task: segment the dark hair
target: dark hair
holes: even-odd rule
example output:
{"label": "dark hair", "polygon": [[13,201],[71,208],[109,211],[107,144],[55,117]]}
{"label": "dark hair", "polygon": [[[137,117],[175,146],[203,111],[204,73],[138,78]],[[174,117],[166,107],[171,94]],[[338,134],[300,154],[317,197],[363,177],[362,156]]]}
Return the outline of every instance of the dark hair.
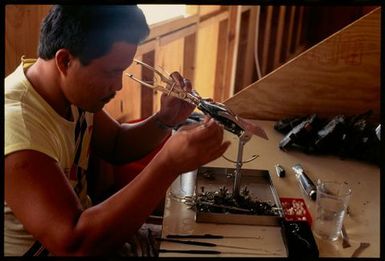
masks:
{"label": "dark hair", "polygon": [[84,65],[90,63],[92,59],[103,56],[109,51],[113,43],[119,41],[123,41],[134,44],[138,44],[144,40],[149,34],[149,29],[142,11],[135,5],[89,5],[85,6],[77,5],[55,5],[50,11],[43,21],[40,32],[40,38],[38,50],[38,54],[40,58],[47,60],[54,58],[55,54],[59,49],[64,48],[68,49],[72,55],[79,58],[80,62]]}

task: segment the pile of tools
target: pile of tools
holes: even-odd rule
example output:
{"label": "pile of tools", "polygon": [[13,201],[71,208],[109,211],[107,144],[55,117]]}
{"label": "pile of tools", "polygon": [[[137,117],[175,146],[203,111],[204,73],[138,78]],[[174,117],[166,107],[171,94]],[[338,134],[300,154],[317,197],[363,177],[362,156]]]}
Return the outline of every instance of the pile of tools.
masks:
{"label": "pile of tools", "polygon": [[315,114],[298,117],[289,118],[280,120],[275,124],[274,128],[286,136],[279,142],[279,149],[286,150],[293,148],[298,149],[306,153],[313,154],[330,154],[337,155],[343,159],[350,158],[361,160],[380,165],[380,134],[381,124],[374,124],[368,121],[369,118],[373,112],[369,111],[362,114],[347,117],[343,115],[338,115],[331,119],[321,119]]}

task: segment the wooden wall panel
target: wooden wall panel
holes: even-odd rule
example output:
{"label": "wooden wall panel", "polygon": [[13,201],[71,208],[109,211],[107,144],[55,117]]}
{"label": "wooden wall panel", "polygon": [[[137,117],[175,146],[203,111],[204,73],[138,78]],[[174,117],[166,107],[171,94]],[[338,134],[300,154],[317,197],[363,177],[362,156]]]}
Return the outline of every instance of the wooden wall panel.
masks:
{"label": "wooden wall panel", "polygon": [[242,10],[241,6],[229,6],[229,17],[228,30],[227,35],[228,33],[227,40],[228,44],[226,52],[227,59],[226,60],[225,75],[225,79],[224,83],[225,87],[229,89],[229,92],[224,94],[224,99],[226,99],[235,93],[234,85],[236,80],[236,68],[238,52],[239,42],[240,36],[241,14],[241,10]]}
{"label": "wooden wall panel", "polygon": [[272,23],[273,11],[274,7],[272,6],[268,6],[266,7],[262,7],[261,10],[261,20],[260,25],[262,30],[259,32],[263,32],[262,37],[262,43],[258,46],[261,51],[260,59],[262,75],[265,75],[268,71],[269,51],[269,47],[271,44],[270,40],[271,36]]}
{"label": "wooden wall panel", "polygon": [[184,62],[183,66],[184,70],[183,72],[183,76],[188,79],[192,82],[194,82],[195,67],[196,41],[196,33],[194,33],[184,38],[184,55],[183,62]]}
{"label": "wooden wall panel", "polygon": [[6,5],[5,8],[5,76],[11,73],[20,63],[21,56],[24,55],[29,58],[37,58],[37,51],[40,28],[40,23],[51,7],[51,5]]}
{"label": "wooden wall panel", "polygon": [[200,5],[199,8],[199,14],[202,16],[207,15],[211,13],[213,13],[220,10],[221,8],[221,6],[219,5]]}
{"label": "wooden wall panel", "polygon": [[217,51],[217,46],[219,26],[218,24],[212,24],[198,30],[197,37],[197,50],[200,50],[196,54],[196,68],[194,78],[193,86],[198,92],[202,97],[213,97],[214,93],[215,77]]}
{"label": "wooden wall panel", "polygon": [[[164,69],[169,74],[175,71],[182,72],[184,71],[183,65],[184,51],[184,39],[180,38],[164,45],[159,47],[156,51],[155,58],[155,65],[160,67]],[[154,100],[153,111],[155,112],[159,110],[160,106],[160,100],[161,92],[154,92]]]}
{"label": "wooden wall panel", "polygon": [[[124,74],[127,73],[132,74],[139,78],[141,74],[141,67],[133,65],[126,69],[122,77],[122,82],[123,88],[116,94],[115,98],[105,105],[104,109],[115,119],[117,119],[120,121],[126,121],[133,120],[141,118],[140,104],[141,98],[141,86],[137,83]],[[142,59],[142,57],[135,57],[138,59]]]}
{"label": "wooden wall panel", "polygon": [[311,113],[316,113],[321,117],[332,117],[339,113],[349,115],[362,113],[371,108],[374,112],[373,120],[379,120],[380,106],[380,19],[381,9],[379,8],[358,20],[306,51],[224,102],[235,112],[246,118],[274,120]]}
{"label": "wooden wall panel", "polygon": [[[217,52],[216,63],[215,79],[214,84],[214,93],[212,97],[215,101],[221,101],[225,100],[227,96],[224,95],[229,92],[229,87],[224,85],[225,79],[225,73],[227,57],[226,52],[222,51]],[[226,50],[228,45],[227,40],[228,21],[227,19],[219,22],[218,32],[217,45],[217,50]]]}

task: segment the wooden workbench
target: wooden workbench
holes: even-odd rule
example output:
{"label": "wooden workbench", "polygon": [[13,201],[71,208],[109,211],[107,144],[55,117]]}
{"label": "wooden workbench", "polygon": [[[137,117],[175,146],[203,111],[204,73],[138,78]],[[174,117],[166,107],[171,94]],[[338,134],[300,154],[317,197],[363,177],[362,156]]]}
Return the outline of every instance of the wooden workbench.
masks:
{"label": "wooden workbench", "polygon": [[[251,155],[258,154],[258,158],[252,162],[244,164],[242,168],[253,169],[264,169],[269,170],[273,183],[280,197],[304,198],[314,220],[315,216],[315,202],[311,200],[302,192],[291,168],[296,163],[302,164],[309,177],[314,181],[318,179],[346,182],[352,187],[352,195],[349,207],[349,214],[345,218],[344,222],[352,247],[343,249],[341,238],[334,242],[329,242],[315,237],[321,257],[350,257],[361,242],[367,242],[371,245],[361,253],[360,257],[380,257],[380,170],[378,166],[353,160],[342,160],[335,156],[313,156],[297,151],[281,151],[278,147],[278,143],[284,136],[273,129],[274,121],[254,121],[259,125],[264,128],[269,137],[267,141],[254,136],[244,147],[244,159],[250,158]],[[194,220],[195,212],[183,203],[178,202],[167,195],[164,215],[162,237],[172,233],[199,233],[232,234],[249,236],[254,235],[263,235],[263,239],[222,239],[221,244],[257,248],[263,254],[255,256],[283,256],[287,255],[280,232],[279,227],[199,223]],[[232,141],[232,145],[224,154],[231,159],[236,159],[237,145],[238,147],[237,137],[226,132],[224,137]],[[161,248],[172,249],[201,249],[203,248],[167,242],[161,242]],[[215,167],[225,167],[234,168],[233,164],[220,157],[206,166]],[[280,179],[276,174],[273,166],[278,163],[286,169],[286,176]],[[194,255],[168,253],[161,253],[160,257],[179,256],[198,256]],[[248,251],[224,248],[217,248],[222,251]],[[235,256],[250,257],[250,255],[235,254]],[[220,256],[234,256],[234,254],[221,254]]]}

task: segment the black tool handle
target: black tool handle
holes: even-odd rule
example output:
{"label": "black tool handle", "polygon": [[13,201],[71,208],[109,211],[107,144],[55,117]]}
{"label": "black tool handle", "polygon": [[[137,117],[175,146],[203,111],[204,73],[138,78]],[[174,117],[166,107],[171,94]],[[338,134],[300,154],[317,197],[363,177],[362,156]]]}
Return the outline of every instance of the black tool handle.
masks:
{"label": "black tool handle", "polygon": [[316,188],[314,184],[308,176],[303,172],[298,176],[299,181],[301,184],[301,185],[307,194],[312,200],[316,200]]}
{"label": "black tool handle", "polygon": [[214,243],[206,242],[194,241],[188,240],[186,241],[174,239],[169,239],[161,238],[158,240],[163,241],[178,243],[191,245],[204,246],[211,247],[218,246]]}
{"label": "black tool handle", "polygon": [[171,234],[166,236],[168,238],[202,238],[215,239],[219,239],[224,238],[224,236],[218,235],[208,234],[196,235],[178,234]]}
{"label": "black tool handle", "polygon": [[221,252],[220,251],[212,250],[179,250],[163,249],[159,249],[159,253],[179,253],[196,254],[221,254]]}

